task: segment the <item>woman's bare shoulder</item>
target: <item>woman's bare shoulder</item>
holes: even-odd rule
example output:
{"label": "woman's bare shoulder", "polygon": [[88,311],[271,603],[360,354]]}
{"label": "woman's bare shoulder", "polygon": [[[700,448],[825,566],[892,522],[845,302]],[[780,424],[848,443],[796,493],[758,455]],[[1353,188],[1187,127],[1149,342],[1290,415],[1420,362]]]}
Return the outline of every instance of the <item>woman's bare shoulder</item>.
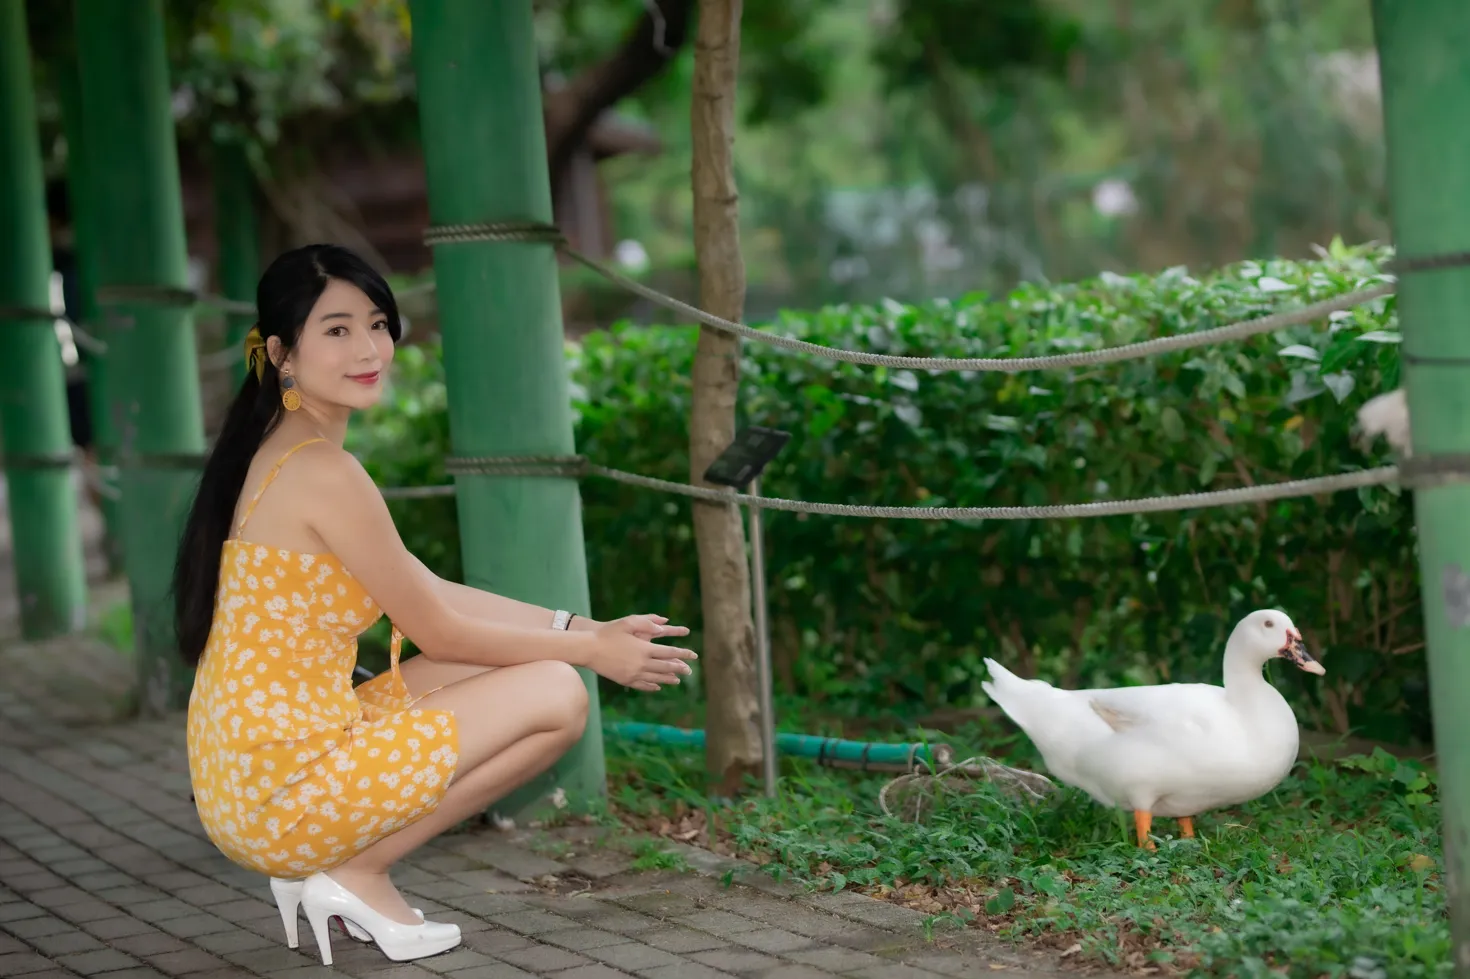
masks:
{"label": "woman's bare shoulder", "polygon": [[297,477],[304,483],[319,489],[352,494],[371,490],[376,497],[376,489],[369,475],[356,456],[339,445],[325,440],[302,445],[295,453]]}

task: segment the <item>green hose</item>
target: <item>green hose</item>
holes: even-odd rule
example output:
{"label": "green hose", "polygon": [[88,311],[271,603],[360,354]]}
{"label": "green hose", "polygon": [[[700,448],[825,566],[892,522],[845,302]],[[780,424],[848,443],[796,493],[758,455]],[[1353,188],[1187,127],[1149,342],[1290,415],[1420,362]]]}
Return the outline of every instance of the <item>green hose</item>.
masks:
{"label": "green hose", "polygon": [[[778,754],[815,759],[820,763],[833,763],[841,766],[910,769],[917,763],[933,764],[933,749],[941,746],[918,743],[884,743],[866,742],[810,735],[777,732],[776,745]],[[612,737],[655,744],[702,749],[705,743],[705,731],[698,729],[690,730],[672,726],[637,722],[616,722],[604,725],[605,734]]]}

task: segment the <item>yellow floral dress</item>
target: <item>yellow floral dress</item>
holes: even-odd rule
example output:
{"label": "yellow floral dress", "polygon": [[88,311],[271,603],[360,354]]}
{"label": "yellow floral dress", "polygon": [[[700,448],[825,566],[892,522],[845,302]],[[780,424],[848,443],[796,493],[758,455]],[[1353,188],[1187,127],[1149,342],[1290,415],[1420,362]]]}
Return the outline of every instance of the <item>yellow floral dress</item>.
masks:
{"label": "yellow floral dress", "polygon": [[224,543],[212,630],[196,673],[188,709],[187,751],[197,810],[208,837],[229,859],[244,867],[277,877],[299,877],[332,868],[435,809],[456,772],[458,740],[453,712],[416,708],[399,670],[402,633],[393,628],[390,670],[354,690],[352,683],[359,637],[383,612],[334,555],[302,553],[243,541],[245,523],[289,456],[313,439],[293,447],[274,465],[244,511],[232,537]]}

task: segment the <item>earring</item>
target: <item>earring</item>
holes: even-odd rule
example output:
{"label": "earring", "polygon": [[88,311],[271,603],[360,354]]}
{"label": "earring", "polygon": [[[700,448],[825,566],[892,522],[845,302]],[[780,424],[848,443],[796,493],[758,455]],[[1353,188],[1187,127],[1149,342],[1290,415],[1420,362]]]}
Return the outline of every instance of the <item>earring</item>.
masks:
{"label": "earring", "polygon": [[298,391],[296,391],[294,379],[289,375],[283,374],[280,381],[282,406],[288,411],[294,411],[300,408],[302,399]]}

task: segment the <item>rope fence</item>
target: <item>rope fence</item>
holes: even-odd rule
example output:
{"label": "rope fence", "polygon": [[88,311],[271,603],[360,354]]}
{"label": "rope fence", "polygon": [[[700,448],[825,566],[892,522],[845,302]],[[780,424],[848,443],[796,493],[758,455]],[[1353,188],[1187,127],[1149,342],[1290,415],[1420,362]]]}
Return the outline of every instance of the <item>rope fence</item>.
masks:
{"label": "rope fence", "polygon": [[[595,477],[645,489],[713,503],[732,504],[768,510],[841,517],[962,521],[1090,518],[1178,511],[1266,502],[1295,497],[1324,495],[1352,489],[1402,482],[1406,477],[1398,465],[1305,479],[1197,493],[1145,498],[1034,506],[882,506],[820,502],[751,495],[728,489],[697,486],[633,473],[596,464],[580,456],[521,456],[517,457],[451,457],[445,460],[446,470],[455,475],[521,476],[579,478]],[[453,485],[411,488],[424,496],[452,495]],[[1439,478],[1459,476],[1457,472],[1435,474]],[[388,489],[384,495],[401,493],[402,489]],[[1470,460],[1464,470],[1470,477]]]}
{"label": "rope fence", "polygon": [[1104,349],[1045,356],[1013,358],[963,358],[896,356],[830,347],[766,331],[721,318],[647,286],[572,248],[558,227],[536,222],[500,222],[496,223],[447,225],[428,228],[423,237],[429,246],[487,241],[546,243],[624,289],[694,321],[743,338],[811,356],[859,365],[931,371],[996,372],[1012,373],[1085,367],[1143,358],[1203,346],[1241,340],[1322,319],[1329,315],[1394,293],[1394,285],[1386,282],[1291,310],[1200,331],[1157,338]]}
{"label": "rope fence", "polygon": [[[1089,518],[1169,512],[1268,502],[1397,483],[1412,487],[1470,480],[1470,459],[1406,460],[1404,464],[1252,486],[1137,499],[1105,500],[1032,506],[891,506],[833,503],[750,495],[726,488],[691,485],[616,469],[573,456],[450,457],[444,461],[450,475],[597,478],[705,502],[835,517],[967,521]],[[705,326],[800,354],[854,364],[930,371],[1019,372],[1091,367],[1236,341],[1326,319],[1330,314],[1391,295],[1396,288],[1392,280],[1289,310],[1208,329],[1093,350],[1018,358],[960,358],[888,355],[816,344],[721,318],[649,287],[572,248],[560,228],[540,222],[522,221],[434,226],[425,230],[424,241],[430,247],[487,241],[546,243],[622,288]],[[254,315],[254,305],[180,288],[152,286],[106,286],[98,289],[98,302],[108,305],[149,303],[174,306],[213,306],[228,314]],[[1395,260],[1395,271],[1424,271],[1470,264],[1470,252]],[[0,308],[0,318],[66,318],[79,342],[103,354],[107,345],[67,318],[41,311]],[[385,499],[404,500],[454,496],[455,484],[382,488]],[[239,359],[240,351],[231,347],[202,356],[199,361],[205,370],[225,369]],[[113,497],[118,491],[100,472],[87,476],[97,491]],[[434,292],[434,283],[424,283],[399,292],[400,297]]]}

